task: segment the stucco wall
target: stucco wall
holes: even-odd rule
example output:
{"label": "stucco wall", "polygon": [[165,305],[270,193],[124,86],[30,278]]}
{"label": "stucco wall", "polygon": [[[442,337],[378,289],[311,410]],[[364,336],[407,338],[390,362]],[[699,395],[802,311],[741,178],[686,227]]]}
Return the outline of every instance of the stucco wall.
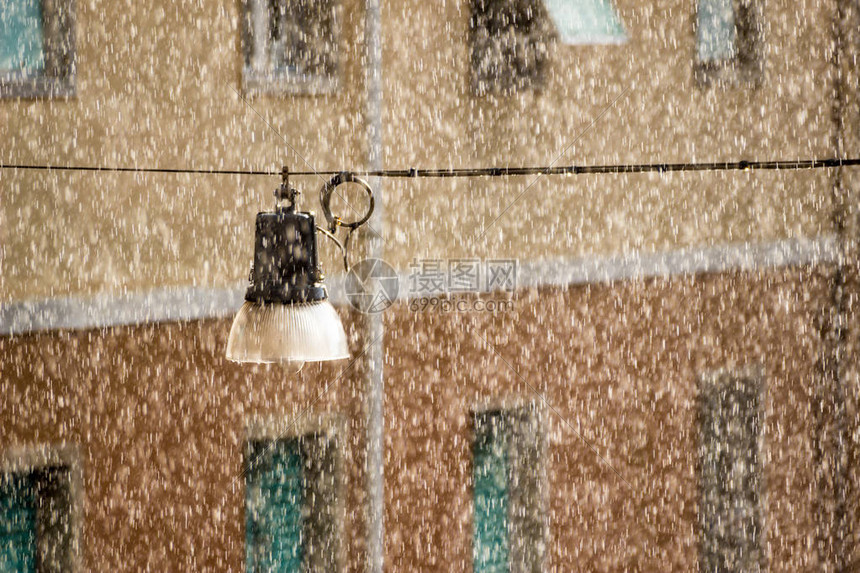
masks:
{"label": "stucco wall", "polygon": [[[417,167],[642,162],[793,158],[831,155],[830,3],[770,3],[762,13],[764,76],[760,87],[700,88],[694,80],[694,4],[678,0],[645,3],[621,0],[616,5],[630,40],[621,46],[551,46],[547,85],[509,97],[475,97],[469,89],[468,1],[422,2],[410,0],[384,4],[384,165],[391,167]],[[68,100],[0,101],[0,162],[249,169],[290,167],[326,169],[361,168],[364,156],[362,11],[357,1],[344,1],[341,12],[341,88],[330,96],[256,96],[249,101],[303,158],[298,157],[233,91],[241,87],[240,2],[126,3],[77,1],[77,96]],[[385,256],[402,269],[413,257],[474,255],[534,257],[657,251],[684,246],[829,234],[831,184],[826,173],[787,173],[548,177],[493,180],[385,181],[380,190],[388,207],[387,223],[370,221],[385,232]],[[270,206],[277,177],[144,175],[5,171],[1,172],[0,299],[8,301],[145,290],[158,285],[230,286],[247,276],[254,212]],[[319,177],[299,179],[305,208],[315,208]],[[563,157],[559,156],[623,90],[628,90]],[[522,191],[524,195],[483,236],[477,237]],[[329,273],[338,272],[332,249],[326,249]]]}
{"label": "stucco wall", "polygon": [[[764,466],[766,539],[771,571],[816,571],[811,542],[814,532],[810,402],[819,343],[814,320],[828,303],[829,268],[733,273],[519,292],[509,313],[421,314],[400,303],[386,312],[385,482],[386,562],[390,571],[444,571],[471,567],[470,410],[485,404],[536,402],[535,389],[543,395],[547,436],[548,570],[691,571],[697,562],[697,377],[718,369],[759,367],[765,382]],[[0,448],[67,441],[79,444],[85,494],[84,557],[87,570],[241,570],[244,553],[241,447],[245,425],[259,417],[289,420],[299,412],[337,414],[345,420],[347,472],[345,538],[350,570],[362,570],[364,562],[364,392],[359,363],[337,379],[347,362],[305,369],[297,380],[274,368],[233,365],[223,359],[229,320],[0,338]],[[354,357],[361,351],[356,318],[345,315]],[[613,467],[600,461],[578,433]],[[334,385],[315,402],[327,382]]]}

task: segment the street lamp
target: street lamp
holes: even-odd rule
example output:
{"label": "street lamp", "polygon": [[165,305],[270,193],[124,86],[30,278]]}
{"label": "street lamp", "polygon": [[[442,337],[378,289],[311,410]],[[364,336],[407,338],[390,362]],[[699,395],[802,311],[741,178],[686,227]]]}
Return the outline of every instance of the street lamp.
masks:
{"label": "street lamp", "polygon": [[[368,219],[373,209],[372,191],[364,181],[349,174],[340,174],[324,185],[321,194],[323,208],[331,229],[327,231],[316,226],[313,213],[296,211],[296,198],[299,192],[288,185],[288,173],[285,168],[281,187],[275,193],[277,201],[274,211],[257,213],[256,221],[254,259],[244,303],[233,322],[227,344],[226,357],[233,361],[245,363],[278,363],[297,373],[305,363],[349,358],[349,354],[345,331],[337,313],[329,301],[318,260],[316,232],[321,232],[335,241],[343,252],[344,263],[348,270],[346,247],[350,234]],[[364,187],[370,198],[370,208],[363,219],[354,223],[344,223],[330,212],[331,194],[338,185],[349,182],[358,183]],[[346,242],[340,243],[334,234],[339,225],[349,228]]]}

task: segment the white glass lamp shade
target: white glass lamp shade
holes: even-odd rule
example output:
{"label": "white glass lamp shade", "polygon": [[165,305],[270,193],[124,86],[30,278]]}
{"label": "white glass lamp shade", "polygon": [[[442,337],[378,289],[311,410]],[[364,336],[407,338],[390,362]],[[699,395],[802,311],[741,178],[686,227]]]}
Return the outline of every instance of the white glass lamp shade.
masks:
{"label": "white glass lamp shade", "polygon": [[329,301],[323,300],[305,303],[260,303],[245,301],[233,323],[228,340],[226,357],[234,362],[267,363],[280,363],[297,372],[305,362],[327,361],[348,358],[349,354],[345,332],[339,316]]}

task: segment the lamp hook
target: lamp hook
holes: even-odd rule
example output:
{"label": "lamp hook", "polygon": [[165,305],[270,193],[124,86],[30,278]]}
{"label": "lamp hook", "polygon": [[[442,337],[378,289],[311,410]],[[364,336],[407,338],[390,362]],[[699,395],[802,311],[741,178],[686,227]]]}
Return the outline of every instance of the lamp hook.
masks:
{"label": "lamp hook", "polygon": [[[349,273],[350,267],[347,254],[349,243],[352,233],[369,220],[375,208],[375,199],[370,185],[363,179],[349,172],[341,172],[325,183],[320,192],[320,200],[323,212],[329,227],[328,230],[317,227],[319,231],[334,241],[342,249],[345,271]],[[359,219],[349,222],[345,222],[342,217],[336,216],[331,212],[331,203],[332,195],[338,186],[347,183],[355,183],[362,187],[368,197],[369,204],[367,212]],[[335,234],[339,226],[348,229],[343,244],[338,240]]]}
{"label": "lamp hook", "polygon": [[[375,201],[373,191],[367,182],[363,179],[349,172],[341,172],[325,183],[320,192],[320,200],[323,212],[329,225],[329,232],[335,232],[337,227],[340,226],[354,230],[367,222],[373,213],[375,206]],[[331,211],[331,200],[332,196],[337,186],[348,183],[355,183],[362,187],[368,197],[369,204],[368,209],[362,218],[351,222],[346,222],[340,217],[334,216]]]}
{"label": "lamp hook", "polygon": [[[282,177],[282,183],[274,192],[276,203],[276,208],[286,207],[287,210],[292,211],[296,208],[297,197],[302,193],[298,189],[291,187],[289,183],[289,168],[284,166],[281,173]],[[284,206],[283,201],[288,201],[289,205]]]}

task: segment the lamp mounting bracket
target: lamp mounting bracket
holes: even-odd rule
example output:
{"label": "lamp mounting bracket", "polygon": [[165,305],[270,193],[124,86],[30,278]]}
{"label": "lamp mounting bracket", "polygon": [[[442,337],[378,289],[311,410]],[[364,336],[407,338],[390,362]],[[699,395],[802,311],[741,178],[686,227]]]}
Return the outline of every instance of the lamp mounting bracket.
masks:
{"label": "lamp mounting bracket", "polygon": [[[317,229],[336,243],[342,251],[345,271],[349,273],[350,267],[347,254],[350,238],[355,231],[369,220],[375,208],[375,201],[373,192],[369,184],[363,179],[350,172],[342,172],[337,174],[324,184],[320,192],[320,201],[324,215],[328,224],[328,230],[318,227]],[[331,204],[332,196],[338,186],[352,182],[362,187],[368,198],[368,207],[366,212],[359,218],[353,221],[345,221],[342,217],[334,215],[331,210]],[[347,229],[345,239],[341,244],[336,235],[338,226]]]}
{"label": "lamp mounting bracket", "polygon": [[[330,239],[339,247],[342,253],[345,271],[349,273],[348,250],[349,242],[353,233],[370,219],[375,207],[375,201],[373,192],[369,184],[363,179],[350,172],[342,172],[337,174],[324,184],[320,191],[320,201],[328,229],[316,225],[316,230]],[[334,215],[331,210],[332,197],[338,186],[350,183],[359,185],[367,195],[368,201],[367,211],[358,219],[351,221],[345,221],[342,217]],[[290,171],[288,167],[284,166],[281,171],[282,183],[274,192],[276,203],[276,210],[284,210],[288,212],[295,212],[297,199],[301,192],[290,185],[289,180]],[[346,228],[346,235],[342,242],[337,236],[338,227]],[[344,197],[338,192],[339,197]]]}
{"label": "lamp mounting bracket", "polygon": [[[341,172],[325,183],[320,192],[320,201],[324,215],[329,225],[329,232],[335,233],[338,226],[354,230],[367,222],[373,213],[375,206],[375,201],[373,191],[367,182],[363,179],[350,172]],[[338,186],[348,183],[353,183],[362,187],[368,197],[368,208],[365,214],[360,218],[354,221],[348,222],[344,221],[343,218],[333,215],[331,208],[331,204],[332,196]]]}
{"label": "lamp mounting bracket", "polygon": [[[276,208],[285,208],[290,211],[294,211],[295,210],[297,198],[301,193],[298,189],[291,187],[289,183],[289,168],[284,166],[281,173],[282,179],[282,184],[274,192],[276,203]],[[289,205],[284,205],[285,200],[289,202]]]}

